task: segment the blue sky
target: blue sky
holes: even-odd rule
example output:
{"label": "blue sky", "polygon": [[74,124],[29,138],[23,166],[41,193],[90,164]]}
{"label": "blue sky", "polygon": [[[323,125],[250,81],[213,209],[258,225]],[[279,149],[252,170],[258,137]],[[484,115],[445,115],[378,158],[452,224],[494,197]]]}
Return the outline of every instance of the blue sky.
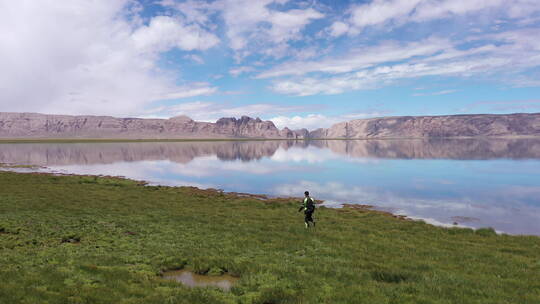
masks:
{"label": "blue sky", "polygon": [[176,0],[102,0],[86,1],[22,0],[0,2],[0,66],[0,111],[169,118],[178,115],[187,115],[197,120],[213,121],[221,117],[248,115],[272,120],[280,127],[301,128],[326,127],[339,121],[381,116],[486,113],[540,112],[540,6],[537,0],[390,0],[356,1],[219,0],[212,1]]}

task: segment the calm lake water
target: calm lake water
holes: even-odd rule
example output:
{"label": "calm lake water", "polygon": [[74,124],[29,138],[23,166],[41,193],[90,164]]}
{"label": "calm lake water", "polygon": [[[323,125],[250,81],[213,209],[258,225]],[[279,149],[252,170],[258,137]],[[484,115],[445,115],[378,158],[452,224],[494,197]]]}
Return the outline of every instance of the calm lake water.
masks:
{"label": "calm lake water", "polygon": [[115,143],[25,144],[0,144],[0,162],[45,166],[54,171],[68,173],[118,175],[165,185],[186,185],[248,193],[299,197],[308,189],[315,198],[325,200],[327,205],[339,207],[341,203],[366,204],[395,213],[423,219],[429,223],[452,226],[455,222],[468,227],[492,227],[499,231],[514,234],[540,234],[540,139],[523,139],[517,140],[497,139],[483,140],[450,140],[286,141]]}

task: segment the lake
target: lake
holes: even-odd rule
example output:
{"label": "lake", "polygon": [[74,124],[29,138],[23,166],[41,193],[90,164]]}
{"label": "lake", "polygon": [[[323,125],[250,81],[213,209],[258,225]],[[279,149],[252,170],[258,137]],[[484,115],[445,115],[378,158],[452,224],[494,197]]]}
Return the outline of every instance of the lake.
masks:
{"label": "lake", "polygon": [[327,206],[340,207],[342,203],[372,205],[376,208],[442,226],[492,227],[498,231],[513,234],[540,234],[540,139],[439,139],[435,140],[339,140],[317,141],[233,141],[177,142],[67,143],[0,143],[0,162],[45,166],[51,171],[64,173],[114,175],[165,185],[181,185],[222,189],[228,192],[234,192],[299,197],[308,189],[314,198],[324,200]]}

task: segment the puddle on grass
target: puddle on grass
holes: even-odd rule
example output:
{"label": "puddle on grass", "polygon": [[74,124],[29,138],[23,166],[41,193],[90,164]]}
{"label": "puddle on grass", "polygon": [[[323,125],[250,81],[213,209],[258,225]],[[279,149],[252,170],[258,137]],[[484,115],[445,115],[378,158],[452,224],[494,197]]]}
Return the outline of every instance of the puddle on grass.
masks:
{"label": "puddle on grass", "polygon": [[229,291],[231,288],[239,279],[226,274],[218,276],[199,275],[187,270],[179,270],[175,271],[168,271],[164,273],[162,277],[169,280],[174,280],[181,283],[186,286],[191,287],[201,287],[214,286],[219,288],[225,291]]}

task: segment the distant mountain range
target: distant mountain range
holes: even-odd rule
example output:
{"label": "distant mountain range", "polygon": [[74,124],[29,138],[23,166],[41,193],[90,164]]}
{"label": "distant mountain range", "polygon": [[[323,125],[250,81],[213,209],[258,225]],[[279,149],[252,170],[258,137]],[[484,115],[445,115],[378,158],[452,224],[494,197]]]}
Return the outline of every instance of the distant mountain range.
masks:
{"label": "distant mountain range", "polygon": [[461,115],[431,116],[408,116],[362,119],[339,123],[327,129],[319,129],[309,133],[309,137],[316,138],[421,138],[466,137],[498,137],[531,136],[540,136],[540,113],[532,114],[483,114]]}
{"label": "distant mountain range", "polygon": [[186,116],[179,116],[167,119],[116,118],[108,116],[85,116],[51,115],[31,113],[0,113],[0,138],[92,138],[131,139],[165,139],[198,138],[287,138],[294,139],[298,138],[300,133],[307,134],[307,130],[301,130],[298,134],[287,128],[280,130],[270,121],[264,121],[244,116],[239,119],[233,118],[221,118],[216,123],[202,122],[197,122]]}
{"label": "distant mountain range", "polygon": [[432,116],[408,116],[362,119],[339,123],[325,129],[318,129],[311,132],[305,129],[293,130],[286,128],[279,130],[273,122],[244,116],[239,119],[233,118],[222,118],[214,123],[195,121],[186,116],[181,116],[165,119],[116,118],[108,116],[85,116],[51,115],[31,113],[0,113],[0,138],[92,138],[133,139],[230,138],[264,138],[273,139],[336,138],[364,139],[377,138],[432,138],[455,137],[507,137],[540,136],[540,113],[528,114],[505,114],[497,115],[491,114]]}

